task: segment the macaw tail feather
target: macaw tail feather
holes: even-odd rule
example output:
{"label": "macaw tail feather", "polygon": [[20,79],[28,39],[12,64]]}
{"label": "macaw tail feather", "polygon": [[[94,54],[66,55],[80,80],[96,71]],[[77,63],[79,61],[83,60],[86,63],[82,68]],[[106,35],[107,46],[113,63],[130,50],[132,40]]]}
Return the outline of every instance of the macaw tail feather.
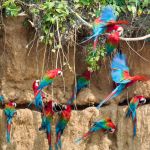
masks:
{"label": "macaw tail feather", "polygon": [[101,106],[108,101],[113,98],[118,96],[123,90],[125,88],[125,84],[121,84],[117,86],[105,99],[101,102],[100,103],[97,107],[97,109],[100,109]]}
{"label": "macaw tail feather", "polygon": [[10,136],[11,124],[8,123],[7,125],[7,129],[6,138],[8,143],[10,143]]}
{"label": "macaw tail feather", "polygon": [[97,36],[94,40],[93,49],[96,50],[97,45],[98,41]]}
{"label": "macaw tail feather", "polygon": [[61,132],[58,132],[56,136],[57,136],[56,142],[55,145],[55,149],[57,150],[62,148],[61,136]]}
{"label": "macaw tail feather", "polygon": [[133,133],[133,137],[137,136],[136,135],[136,123],[134,123]]}
{"label": "macaw tail feather", "polygon": [[62,148],[62,143],[61,139],[58,141],[57,142],[55,145],[55,150],[58,150]]}
{"label": "macaw tail feather", "polygon": [[88,131],[90,132],[85,133],[82,137],[75,140],[76,145],[77,144],[80,144],[82,141],[83,140],[91,134],[93,132]]}
{"label": "macaw tail feather", "polygon": [[34,102],[35,101],[31,101],[28,105],[29,108]]}
{"label": "macaw tail feather", "polygon": [[133,137],[137,136],[136,135],[136,133],[137,121],[136,114],[135,113],[135,117],[133,121]]}
{"label": "macaw tail feather", "polygon": [[47,133],[47,137],[49,146],[49,150],[52,150],[51,141],[51,133]]}

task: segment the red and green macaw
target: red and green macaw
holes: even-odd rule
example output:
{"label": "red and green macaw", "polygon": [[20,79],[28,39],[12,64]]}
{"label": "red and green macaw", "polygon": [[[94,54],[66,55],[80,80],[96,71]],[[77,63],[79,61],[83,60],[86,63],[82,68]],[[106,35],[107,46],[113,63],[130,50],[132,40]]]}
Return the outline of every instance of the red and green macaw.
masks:
{"label": "red and green macaw", "polygon": [[110,29],[107,28],[111,28],[111,31],[115,29],[115,25],[120,24],[127,24],[127,21],[123,21],[123,20],[116,21],[117,19],[117,15],[116,17],[115,10],[111,7],[113,6],[109,6],[109,5],[105,7],[104,7],[99,18],[95,19],[93,27],[93,35],[90,36],[86,41],[91,39],[93,38],[94,40],[93,49],[96,50],[97,43],[98,41],[98,37],[103,34],[109,31]]}
{"label": "red and green macaw", "polygon": [[[40,80],[35,80],[33,83],[32,87],[34,92],[35,99],[34,103],[37,109],[41,111],[43,111],[44,103],[43,102],[44,97],[45,99],[45,95],[41,90],[39,93],[38,90],[39,92],[38,88],[40,83]],[[38,92],[38,95],[37,93]]]}
{"label": "red and green macaw", "polygon": [[5,107],[4,112],[7,118],[7,129],[6,138],[8,143],[10,143],[10,132],[11,128],[12,120],[15,114],[17,113],[15,109],[16,105],[16,103],[15,102],[11,102],[11,101],[7,104],[5,104]]}
{"label": "red and green macaw", "polygon": [[52,84],[54,80],[57,76],[61,76],[62,74],[62,70],[60,69],[55,69],[53,70],[48,70],[46,74],[44,76],[42,80],[41,80],[39,85],[37,91],[36,95],[38,95],[39,92],[44,88]]}
{"label": "red and green macaw", "polygon": [[72,109],[70,104],[67,104],[66,109],[61,112],[60,115],[59,121],[57,122],[56,127],[56,138],[55,149],[58,150],[62,148],[62,146],[61,137],[64,131],[64,130],[66,127],[70,119],[71,115],[71,113]]}
{"label": "red and green macaw", "polygon": [[124,89],[134,84],[135,82],[140,81],[146,81],[150,79],[149,77],[137,75],[135,76],[130,76],[129,71],[129,67],[127,65],[126,57],[125,55],[121,53],[117,53],[114,57],[112,61],[111,68],[112,71],[111,72],[112,79],[116,84],[117,85],[115,89],[101,102],[100,103],[97,107],[99,110],[101,106],[105,103],[111,99],[115,98],[116,97],[121,94]]}
{"label": "red and green macaw", "polygon": [[51,100],[45,105],[44,109],[44,113],[42,117],[42,122],[41,126],[39,130],[45,130],[46,132],[49,146],[49,150],[52,150],[51,139],[51,125],[54,113],[53,107],[54,103],[55,102]]}
{"label": "red and green macaw", "polygon": [[76,79],[76,83],[72,96],[68,102],[74,103],[72,102],[74,101],[81,90],[88,87],[90,83],[91,75],[92,71],[86,70],[80,75],[77,75]]}
{"label": "red and green macaw", "polygon": [[0,101],[2,104],[3,106],[4,102],[4,96],[1,95],[0,97]]}
{"label": "red and green macaw", "polygon": [[137,136],[136,135],[137,120],[136,110],[138,106],[146,103],[146,101],[145,97],[141,96],[134,96],[131,100],[127,111],[126,116],[127,117],[129,118],[131,116],[132,117],[133,125],[133,137]]}
{"label": "red and green macaw", "polygon": [[63,105],[59,104],[56,102],[52,100],[50,100],[44,107],[44,113],[42,115],[42,119],[41,128],[40,126],[39,130],[45,130],[47,134],[47,137],[49,146],[49,150],[52,150],[51,139],[51,125],[54,113],[57,112],[58,112],[65,109]]}
{"label": "red and green macaw", "polygon": [[76,141],[75,142],[79,144],[81,141],[85,139],[90,135],[95,132],[100,131],[112,133],[114,133],[116,129],[116,126],[115,125],[110,118],[105,118],[107,119],[103,119],[99,121],[93,122],[93,124],[87,133],[86,133],[80,138],[76,139]]}

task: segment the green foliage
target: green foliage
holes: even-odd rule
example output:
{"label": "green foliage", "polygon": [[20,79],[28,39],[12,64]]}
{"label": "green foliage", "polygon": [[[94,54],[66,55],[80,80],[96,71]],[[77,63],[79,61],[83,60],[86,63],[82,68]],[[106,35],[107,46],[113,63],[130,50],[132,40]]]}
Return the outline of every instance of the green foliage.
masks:
{"label": "green foliage", "polygon": [[105,55],[105,47],[99,47],[95,50],[97,51],[93,51],[93,45],[90,44],[90,46],[89,44],[87,48],[88,54],[86,58],[86,62],[89,66],[90,69],[94,71],[99,70],[100,67],[99,67],[98,63],[102,57],[103,59]]}
{"label": "green foliage", "polygon": [[2,6],[7,9],[6,10],[5,12],[7,17],[8,16],[17,16],[21,10],[21,7],[16,5],[14,1],[16,0],[8,0],[4,2]]}
{"label": "green foliage", "polygon": [[[33,24],[38,34],[37,34],[39,39],[47,44],[52,45],[52,50],[60,49],[61,47],[60,39],[66,37],[67,41],[69,36],[70,31],[76,26],[78,30],[81,26],[79,25],[81,24],[75,16],[70,12],[69,8],[73,9],[76,12],[84,19],[88,22],[93,22],[94,19],[100,15],[101,10],[103,6],[108,5],[112,5],[116,12],[117,16],[123,16],[123,18],[127,16],[136,18],[136,22],[139,19],[135,17],[139,17],[146,14],[150,14],[150,10],[147,8],[150,4],[150,0],[94,0],[3,0],[2,6],[5,10],[5,16],[17,16],[20,12],[25,11],[29,16],[30,20]],[[88,53],[86,61],[90,66],[93,70],[99,69],[98,61],[105,56],[105,47],[98,48],[94,54],[92,46],[88,46]],[[24,26],[28,26],[27,19],[24,23]],[[147,31],[149,29],[144,29]]]}

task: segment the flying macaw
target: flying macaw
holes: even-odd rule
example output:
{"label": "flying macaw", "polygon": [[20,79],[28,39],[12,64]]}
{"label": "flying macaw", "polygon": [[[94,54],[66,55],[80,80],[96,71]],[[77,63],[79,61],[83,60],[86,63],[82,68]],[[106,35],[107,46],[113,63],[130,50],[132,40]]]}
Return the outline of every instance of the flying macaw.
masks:
{"label": "flying macaw", "polygon": [[0,97],[0,101],[2,104],[3,106],[4,102],[4,96],[1,95]]}
{"label": "flying macaw", "polygon": [[146,103],[146,101],[145,97],[141,96],[135,96],[131,99],[130,104],[127,111],[126,116],[126,117],[130,118],[128,117],[132,116],[133,126],[133,137],[137,136],[136,135],[137,118],[136,111],[136,110],[138,106]]}
{"label": "flying macaw", "polygon": [[88,70],[85,70],[82,74],[77,76],[76,79],[76,84],[71,98],[69,98],[71,99],[67,101],[73,103],[73,101],[74,101],[81,90],[88,87],[90,83],[91,75],[92,72]]}
{"label": "flying macaw", "polygon": [[49,150],[52,150],[51,141],[51,125],[54,113],[57,112],[58,112],[65,109],[65,107],[63,105],[59,104],[52,100],[50,100],[44,107],[44,114],[42,114],[42,123],[40,128],[38,129],[41,130],[45,130],[47,134],[47,137],[49,146]]}
{"label": "flying macaw", "polygon": [[42,111],[44,106],[43,99],[45,98],[45,94],[41,91],[37,94],[39,85],[40,84],[40,80],[35,80],[33,83],[32,87],[34,92],[34,94],[35,96],[36,94],[34,103],[37,109]]}
{"label": "flying macaw", "polygon": [[109,100],[116,97],[121,94],[124,89],[134,84],[135,82],[140,81],[146,81],[150,79],[149,77],[137,75],[135,76],[130,76],[129,71],[129,67],[127,66],[126,57],[125,55],[121,53],[117,53],[114,57],[112,61],[111,68],[112,71],[111,72],[112,80],[116,83],[117,87],[101,102],[100,103],[97,107],[97,109],[100,109],[101,106]]}
{"label": "flying macaw", "polygon": [[16,113],[17,113],[15,109],[16,105],[16,103],[14,102],[10,102],[7,104],[5,104],[5,107],[4,112],[7,118],[7,129],[6,138],[8,143],[10,143],[10,133],[12,121],[12,119]]}
{"label": "flying macaw", "polygon": [[126,24],[129,22],[122,20],[116,21],[117,19],[117,15],[116,17],[115,11],[111,6],[108,6],[104,7],[99,18],[95,19],[93,26],[93,35],[90,36],[87,40],[82,42],[82,43],[93,38],[94,40],[93,49],[96,50],[97,43],[98,41],[98,37],[106,32],[107,32],[109,26],[111,26],[112,30],[115,26],[115,25],[120,24]]}
{"label": "flying macaw", "polygon": [[39,87],[38,85],[38,90],[35,96],[39,94],[38,93],[44,88],[47,87],[47,86],[52,84],[55,78],[55,77],[63,75],[62,74],[62,73],[61,69],[56,69],[52,70],[48,70],[46,74],[45,74],[43,78],[40,82]]}
{"label": "flying macaw", "polygon": [[81,141],[85,139],[90,135],[95,132],[100,131],[112,133],[114,133],[116,129],[116,126],[115,125],[110,118],[106,118],[108,119],[103,119],[96,122],[93,122],[93,124],[87,133],[85,133],[82,137],[75,140],[75,142],[79,144]]}

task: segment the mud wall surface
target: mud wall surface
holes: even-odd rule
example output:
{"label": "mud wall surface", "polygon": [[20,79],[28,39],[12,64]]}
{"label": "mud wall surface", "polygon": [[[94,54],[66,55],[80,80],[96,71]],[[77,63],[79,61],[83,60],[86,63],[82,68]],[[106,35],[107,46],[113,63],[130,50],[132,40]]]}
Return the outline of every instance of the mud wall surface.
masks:
{"label": "mud wall surface", "polygon": [[[109,66],[111,58],[106,58],[101,66],[101,70],[92,74],[90,88],[84,90],[80,92],[77,98],[76,104],[82,106],[83,104],[82,110],[74,110],[72,113],[71,119],[66,129],[62,138],[63,144],[63,150],[74,150],[78,149],[83,150],[150,150],[150,111],[149,104],[139,107],[137,111],[137,137],[133,138],[133,127],[131,119],[126,119],[125,116],[127,105],[123,106],[117,104],[125,99],[133,97],[135,95],[143,95],[148,99],[150,96],[150,83],[149,81],[141,83],[142,82],[137,83],[125,91],[108,105],[104,107],[99,111],[91,105],[97,103],[108,95],[113,89],[113,85],[110,74],[110,68]],[[31,102],[34,98],[32,88],[32,84],[35,79],[39,79],[47,69],[54,69],[55,64],[50,63],[53,61],[49,55],[48,51],[45,50],[45,45],[34,43],[32,47],[26,47],[34,37],[34,33],[33,29],[27,29],[22,25],[25,18],[21,17],[15,18],[5,18],[5,32],[0,32],[0,92],[4,95],[6,102],[11,99],[15,101],[18,105],[17,114],[14,118],[12,127],[11,138],[11,144],[6,144],[5,134],[6,130],[6,120],[2,108],[0,111],[0,150],[48,150],[48,145],[45,133],[38,130],[41,122],[41,117],[40,113],[26,108],[27,104]],[[144,60],[131,49],[126,42],[121,44],[122,50],[127,56],[131,74],[134,75],[139,74],[146,75],[150,75],[150,44],[147,42],[143,47],[143,42],[139,42],[129,43],[133,49],[134,49],[143,57],[149,61]],[[74,80],[74,74],[68,69],[64,69],[64,74],[63,78],[57,78],[54,83],[53,88],[47,88],[45,92],[49,93],[49,98],[53,97],[63,103],[70,97],[73,88]],[[88,130],[92,122],[92,121],[110,116],[117,125],[117,130],[115,134],[95,133],[79,145],[75,144],[74,140],[79,137]],[[76,57],[76,71],[79,75],[86,67],[83,57],[81,50],[77,48]],[[68,54],[69,62],[72,68],[74,67],[74,50],[71,46]],[[57,113],[54,118],[53,125],[52,141],[54,146],[55,140],[55,126],[57,118]],[[91,107],[85,108],[89,106]]]}

